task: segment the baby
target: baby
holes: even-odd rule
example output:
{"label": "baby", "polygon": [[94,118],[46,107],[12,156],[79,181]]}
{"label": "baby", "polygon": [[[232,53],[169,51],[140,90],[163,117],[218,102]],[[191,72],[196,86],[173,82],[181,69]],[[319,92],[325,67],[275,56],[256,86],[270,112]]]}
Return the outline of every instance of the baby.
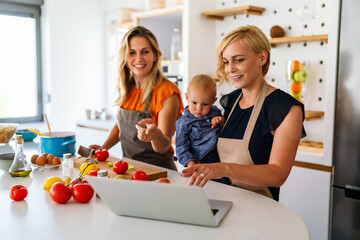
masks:
{"label": "baby", "polygon": [[[176,152],[178,160],[183,166],[189,167],[201,163],[213,163],[220,162],[219,159],[216,146],[217,138],[225,121],[219,109],[213,105],[216,100],[216,84],[213,78],[208,75],[201,74],[203,75],[197,75],[190,80],[185,96],[188,102],[188,105],[185,109],[182,116],[176,121]],[[222,178],[220,179],[212,179],[215,181],[227,184],[231,184],[229,178]]]}

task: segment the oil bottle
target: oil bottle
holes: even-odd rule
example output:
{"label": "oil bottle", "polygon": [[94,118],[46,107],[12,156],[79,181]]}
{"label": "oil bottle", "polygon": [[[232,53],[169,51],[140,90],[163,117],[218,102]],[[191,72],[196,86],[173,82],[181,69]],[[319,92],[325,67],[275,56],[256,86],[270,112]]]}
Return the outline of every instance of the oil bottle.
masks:
{"label": "oil bottle", "polygon": [[10,168],[9,169],[9,174],[14,177],[28,177],[32,170],[30,164],[27,162],[26,157],[24,153],[23,142],[22,135],[16,135],[15,137],[16,143],[16,147],[15,156],[12,164]]}

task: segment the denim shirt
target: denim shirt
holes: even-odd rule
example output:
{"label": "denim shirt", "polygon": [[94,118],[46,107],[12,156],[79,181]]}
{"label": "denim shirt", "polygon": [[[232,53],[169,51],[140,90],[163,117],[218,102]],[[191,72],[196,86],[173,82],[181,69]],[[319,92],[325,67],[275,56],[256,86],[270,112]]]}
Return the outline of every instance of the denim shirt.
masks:
{"label": "denim shirt", "polygon": [[197,162],[202,160],[208,153],[216,147],[217,138],[222,128],[219,126],[212,128],[211,119],[216,116],[222,116],[220,110],[216,106],[212,106],[212,107],[208,115],[198,118],[194,116],[188,112],[188,107],[186,107],[184,111],[182,116],[177,120],[176,125],[176,153],[178,160],[182,165],[186,166],[189,161]]}

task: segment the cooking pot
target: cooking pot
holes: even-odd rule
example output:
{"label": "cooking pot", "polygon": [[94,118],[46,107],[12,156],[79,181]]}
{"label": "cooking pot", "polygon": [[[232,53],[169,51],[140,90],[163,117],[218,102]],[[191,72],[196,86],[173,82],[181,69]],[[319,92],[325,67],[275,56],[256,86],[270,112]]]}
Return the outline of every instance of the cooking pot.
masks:
{"label": "cooking pot", "polygon": [[64,153],[69,153],[74,154],[75,152],[75,144],[76,142],[75,137],[75,133],[73,132],[52,132],[53,136],[49,136],[48,137],[49,133],[41,133],[47,136],[40,136],[41,148],[41,153],[45,153],[52,154],[58,157],[62,157]]}

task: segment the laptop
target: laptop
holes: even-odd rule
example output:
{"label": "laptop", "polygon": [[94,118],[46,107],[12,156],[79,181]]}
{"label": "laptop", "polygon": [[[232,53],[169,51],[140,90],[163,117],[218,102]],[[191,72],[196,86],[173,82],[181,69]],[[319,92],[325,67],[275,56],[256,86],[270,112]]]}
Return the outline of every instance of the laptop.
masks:
{"label": "laptop", "polygon": [[217,227],[226,214],[232,206],[232,202],[220,200],[208,200],[205,195],[203,189],[199,187],[191,187],[186,185],[158,183],[154,182],[136,181],[107,178],[100,178],[88,176],[86,178],[95,191],[114,213],[119,215],[150,219],[166,221],[213,227]]}

